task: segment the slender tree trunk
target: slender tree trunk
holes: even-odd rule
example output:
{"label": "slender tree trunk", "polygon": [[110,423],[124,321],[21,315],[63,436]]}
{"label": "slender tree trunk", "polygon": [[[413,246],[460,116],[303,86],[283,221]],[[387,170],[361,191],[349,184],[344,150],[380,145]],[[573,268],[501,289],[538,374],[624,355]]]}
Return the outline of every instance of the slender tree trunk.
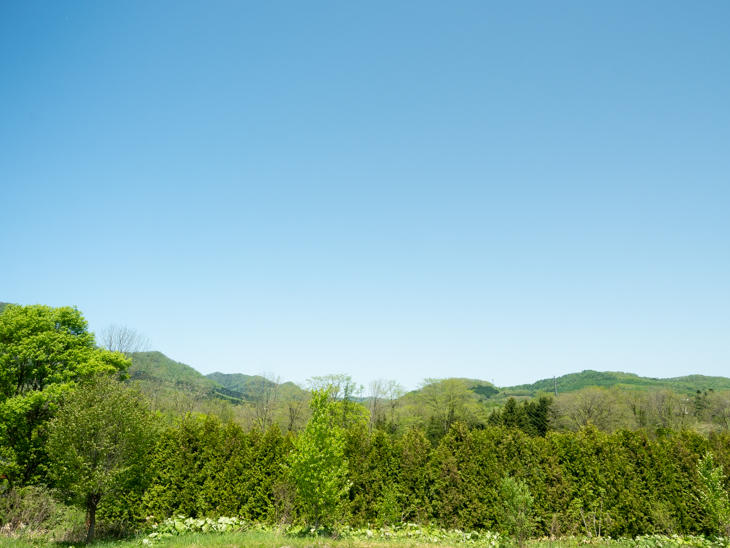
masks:
{"label": "slender tree trunk", "polygon": [[86,521],[87,531],[86,544],[90,543],[94,541],[95,531],[95,520],[98,503],[100,499],[100,495],[96,494],[91,494],[87,496],[87,510]]}

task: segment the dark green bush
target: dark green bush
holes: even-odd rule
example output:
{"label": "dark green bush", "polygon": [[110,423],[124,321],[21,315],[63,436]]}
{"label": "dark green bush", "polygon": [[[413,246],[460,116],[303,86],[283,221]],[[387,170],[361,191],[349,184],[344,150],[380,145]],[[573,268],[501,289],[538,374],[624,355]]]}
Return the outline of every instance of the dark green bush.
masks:
{"label": "dark green bush", "polygon": [[[710,448],[719,464],[729,462],[728,435],[703,436],[692,432],[662,432],[654,436],[638,431],[602,432],[590,426],[576,432],[548,432],[544,437],[532,435],[519,428],[498,426],[471,428],[457,422],[434,448],[424,431],[415,428],[398,435],[355,423],[346,432],[345,458],[348,462],[349,491],[346,518],[352,526],[378,526],[412,522],[449,528],[501,530],[500,482],[506,475],[525,485],[533,498],[535,535],[561,534],[627,536],[661,533],[702,534],[705,511],[699,501],[697,461]],[[118,504],[127,514],[107,510],[106,517],[141,521],[148,516],[160,519],[179,514],[195,517],[238,516],[248,520],[272,523],[295,523],[302,510],[283,469],[289,452],[293,450],[292,434],[282,435],[277,429],[244,431],[241,427],[204,416],[190,416],[162,432],[152,455],[148,484],[143,494],[132,491]]]}

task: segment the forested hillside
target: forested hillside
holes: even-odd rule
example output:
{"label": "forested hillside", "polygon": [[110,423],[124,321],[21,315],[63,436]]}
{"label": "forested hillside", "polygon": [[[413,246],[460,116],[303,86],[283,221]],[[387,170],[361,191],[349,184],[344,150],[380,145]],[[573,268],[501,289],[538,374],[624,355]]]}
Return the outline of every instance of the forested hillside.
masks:
{"label": "forested hillside", "polygon": [[[693,428],[704,433],[730,426],[730,378],[695,375],[663,379],[641,377],[633,373],[586,371],[538,381],[532,384],[500,388],[486,381],[460,378],[428,379],[416,390],[407,393],[394,381],[377,381],[366,387],[360,386],[347,375],[331,375],[311,380],[311,386],[336,385],[339,396],[368,412],[372,424],[390,424],[390,428],[401,429],[416,425],[427,428],[436,436],[458,421],[475,426],[494,423],[501,409],[513,399],[524,406],[541,397],[548,397],[550,401],[547,417],[551,429],[569,431],[591,424],[603,430],[654,428]],[[212,373],[205,376],[189,366],[176,362],[157,352],[132,353],[131,377],[153,401],[157,408],[174,416],[190,411],[213,412],[249,426],[255,424],[266,426],[275,423],[287,431],[301,426],[307,417],[306,401],[309,392],[295,384],[257,375]]]}
{"label": "forested hillside", "polygon": [[278,389],[282,398],[297,397],[303,397],[306,391],[292,382],[281,382],[277,379],[273,379],[267,378],[261,375],[249,375],[238,373],[228,374],[217,372],[209,374],[206,377],[221,386],[239,395],[242,400],[249,401],[253,401],[257,399],[262,390],[267,390]]}
{"label": "forested hillside", "polygon": [[500,395],[513,396],[534,396],[540,393],[558,393],[571,392],[591,387],[618,388],[646,390],[653,389],[667,389],[689,394],[710,389],[717,390],[730,390],[730,378],[699,375],[692,375],[670,378],[653,378],[643,377],[630,373],[586,370],[581,372],[564,375],[555,378],[543,379],[531,384],[513,386],[500,389]]}
{"label": "forested hillside", "polygon": [[173,360],[161,353],[156,351],[149,352],[136,352],[131,354],[132,365],[129,369],[130,377],[134,380],[145,380],[177,387],[182,390],[207,392],[212,395],[219,386],[216,382],[212,381],[190,366]]}

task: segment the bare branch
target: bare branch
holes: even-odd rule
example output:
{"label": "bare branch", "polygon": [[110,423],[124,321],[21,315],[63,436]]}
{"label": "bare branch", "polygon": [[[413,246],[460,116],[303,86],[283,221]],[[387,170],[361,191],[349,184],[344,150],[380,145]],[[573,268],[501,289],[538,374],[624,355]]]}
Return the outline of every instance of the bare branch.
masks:
{"label": "bare branch", "polygon": [[146,336],[129,327],[112,324],[101,331],[97,341],[102,347],[114,352],[119,352],[127,356],[135,352],[147,351],[150,347],[150,343]]}

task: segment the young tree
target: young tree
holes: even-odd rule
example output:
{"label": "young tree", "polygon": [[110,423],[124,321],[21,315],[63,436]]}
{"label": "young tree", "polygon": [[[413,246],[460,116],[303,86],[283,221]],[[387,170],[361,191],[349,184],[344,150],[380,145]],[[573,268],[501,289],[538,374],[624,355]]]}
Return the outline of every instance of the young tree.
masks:
{"label": "young tree", "polygon": [[304,430],[295,440],[294,447],[288,458],[288,469],[290,477],[296,488],[299,501],[306,523],[315,527],[326,526],[333,526],[342,515],[346,496],[349,489],[348,476],[348,462],[344,455],[345,441],[344,431],[338,423],[337,409],[331,399],[329,390],[313,390],[310,405],[312,416]]}
{"label": "young tree", "polygon": [[534,500],[525,482],[506,475],[501,481],[499,490],[502,503],[502,519],[507,530],[514,538],[520,547],[524,546],[534,528]]}
{"label": "young tree", "polygon": [[709,529],[722,536],[726,536],[730,531],[730,500],[724,486],[725,476],[721,465],[716,464],[712,453],[708,452],[698,461],[697,470],[700,482],[699,498],[706,512]]}
{"label": "young tree", "polygon": [[86,508],[87,542],[94,541],[96,513],[101,498],[118,491],[143,472],[146,455],[151,447],[154,434],[154,420],[147,404],[140,393],[124,385],[110,376],[102,375],[92,380],[70,393],[49,426],[48,451],[51,461],[51,474],[70,500]]}
{"label": "young tree", "polygon": [[46,458],[44,424],[52,417],[60,397],[77,383],[98,373],[124,371],[130,363],[123,355],[96,348],[93,334],[88,331],[87,323],[79,311],[70,307],[53,308],[40,305],[27,306],[9,305],[0,312],[0,453],[6,456],[0,460],[0,474],[4,474],[13,482],[25,483],[42,479],[40,471]]}
{"label": "young tree", "polygon": [[363,391],[363,386],[355,383],[350,375],[342,374],[332,374],[324,376],[318,376],[310,378],[307,382],[312,390],[328,390],[331,400],[336,400],[339,404],[340,417],[340,425],[346,429],[353,423],[358,422],[362,417],[362,410],[365,408],[357,404],[355,400],[360,397]]}

